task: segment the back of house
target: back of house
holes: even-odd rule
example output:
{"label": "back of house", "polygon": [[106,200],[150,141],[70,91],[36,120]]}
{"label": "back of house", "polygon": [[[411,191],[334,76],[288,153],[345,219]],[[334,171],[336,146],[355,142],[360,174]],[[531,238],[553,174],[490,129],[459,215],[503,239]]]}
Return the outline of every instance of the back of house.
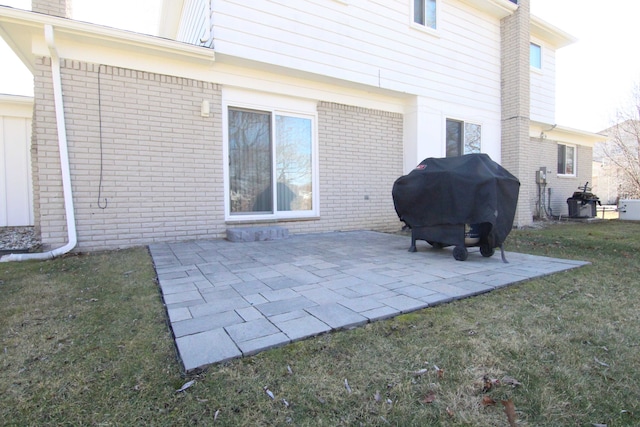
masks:
{"label": "back of house", "polygon": [[[11,38],[13,48],[35,74],[35,115],[32,150],[35,221],[45,245],[58,246],[67,240],[65,205],[57,125],[65,127],[78,247],[83,250],[107,249],[166,241],[224,237],[229,228],[277,225],[298,233],[367,229],[390,231],[400,228],[391,197],[392,183],[425,158],[484,152],[519,178],[522,183],[515,225],[528,225],[541,210],[540,189],[534,171],[548,167],[548,185],[560,191],[549,203],[561,210],[565,191],[590,178],[592,135],[555,125],[555,50],[575,41],[569,35],[529,14],[529,0],[277,0],[248,2],[237,0],[164,0],[159,38],[71,20],[70,1],[33,0],[33,13],[0,6],[0,33]],[[63,90],[58,103],[55,98],[56,78]]]}

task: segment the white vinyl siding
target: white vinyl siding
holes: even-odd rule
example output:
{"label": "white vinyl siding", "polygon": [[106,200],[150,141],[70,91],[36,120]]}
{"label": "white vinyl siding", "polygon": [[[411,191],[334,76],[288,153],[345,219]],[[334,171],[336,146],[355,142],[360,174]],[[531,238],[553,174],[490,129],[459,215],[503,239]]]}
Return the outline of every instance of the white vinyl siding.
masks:
{"label": "white vinyl siding", "polygon": [[17,117],[11,113],[4,115],[0,107],[0,227],[9,226],[28,226],[34,224],[34,217],[32,197],[31,162],[30,150],[31,128],[31,117]]}
{"label": "white vinyl siding", "polygon": [[209,0],[185,0],[183,12],[178,29],[177,40],[197,45],[204,45],[208,47],[212,46],[212,37],[207,33],[207,29],[210,25],[210,21],[207,16],[209,12]]}
{"label": "white vinyl siding", "polygon": [[467,106],[500,114],[500,19],[471,8],[460,1],[440,2],[438,37],[418,31],[407,25],[410,15],[410,2],[403,0],[357,3],[328,2],[324,0],[306,1],[276,0],[251,3],[239,0],[213,1],[215,21],[215,47],[217,53],[242,58],[250,58],[258,63],[273,64],[342,80],[448,102],[453,99],[459,99]]}
{"label": "white vinyl siding", "polygon": [[538,69],[533,67],[530,68],[530,89],[531,93],[530,100],[530,112],[532,120],[547,123],[555,123],[555,93],[556,89],[555,74],[556,61],[555,56],[555,52],[552,48],[538,40],[533,40],[532,43],[541,46],[541,60],[542,68]]}

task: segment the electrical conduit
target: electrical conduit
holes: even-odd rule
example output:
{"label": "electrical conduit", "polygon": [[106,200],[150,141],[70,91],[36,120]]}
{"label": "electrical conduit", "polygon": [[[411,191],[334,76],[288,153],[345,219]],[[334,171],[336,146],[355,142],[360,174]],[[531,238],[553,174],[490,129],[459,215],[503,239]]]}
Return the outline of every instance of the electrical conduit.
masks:
{"label": "electrical conduit", "polygon": [[34,260],[41,260],[52,259],[58,256],[66,254],[76,246],[77,242],[77,233],[75,221],[68,150],[68,145],[63,104],[61,75],[60,72],[60,60],[55,45],[53,26],[49,25],[45,25],[44,31],[45,35],[45,39],[51,55],[51,65],[54,95],[54,102],[58,135],[58,140],[62,179],[65,210],[68,234],[68,243],[65,245],[47,252],[40,253],[12,254],[6,255],[0,258],[0,262]]}

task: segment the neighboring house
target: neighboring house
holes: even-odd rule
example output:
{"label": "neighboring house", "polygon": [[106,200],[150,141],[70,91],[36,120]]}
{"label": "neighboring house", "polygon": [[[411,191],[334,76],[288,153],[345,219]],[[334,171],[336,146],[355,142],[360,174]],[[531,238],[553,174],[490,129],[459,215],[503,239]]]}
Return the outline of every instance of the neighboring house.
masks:
{"label": "neighboring house", "polygon": [[[34,13],[0,7],[0,34],[34,74],[36,103],[32,154],[35,219],[45,245],[58,246],[66,241],[64,189],[73,201],[80,250],[116,248],[162,241],[224,237],[227,228],[278,223],[295,233],[363,229],[396,230],[400,227],[390,195],[395,178],[412,170],[422,159],[483,151],[518,176],[522,184],[515,226],[531,224],[539,200],[534,172],[546,166],[554,213],[567,212],[565,201],[577,186],[591,179],[592,134],[555,125],[555,50],[573,42],[573,37],[529,14],[529,0],[298,0],[243,1],[165,0],[160,38],[70,20],[69,0],[32,0]],[[59,156],[58,141],[68,141],[69,173]]]}
{"label": "neighboring house", "polygon": [[0,94],[0,227],[11,226],[34,226],[33,199],[31,177],[31,163],[30,148],[33,105],[33,99],[29,97]]}
{"label": "neighboring house", "polygon": [[594,147],[594,183],[593,192],[609,204],[616,204],[618,199],[635,199],[640,197],[640,121],[633,119],[627,119],[600,132],[602,135],[606,135],[606,141],[600,142]]}

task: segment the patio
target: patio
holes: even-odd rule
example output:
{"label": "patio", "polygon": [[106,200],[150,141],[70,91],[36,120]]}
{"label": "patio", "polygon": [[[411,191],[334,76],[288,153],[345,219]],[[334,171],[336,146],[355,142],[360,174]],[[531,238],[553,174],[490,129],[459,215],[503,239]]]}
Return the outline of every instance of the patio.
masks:
{"label": "patio", "polygon": [[503,263],[498,253],[492,258],[481,257],[478,248],[470,248],[468,260],[461,262],[453,259],[451,248],[434,249],[424,242],[418,242],[418,253],[408,253],[410,238],[405,236],[365,231],[299,235],[280,240],[234,243],[224,240],[212,240],[150,245],[150,249],[178,351],[186,372],[231,359],[248,355],[333,330],[356,327],[363,324],[490,291],[526,280],[583,266],[585,262],[506,252],[508,263]]}

